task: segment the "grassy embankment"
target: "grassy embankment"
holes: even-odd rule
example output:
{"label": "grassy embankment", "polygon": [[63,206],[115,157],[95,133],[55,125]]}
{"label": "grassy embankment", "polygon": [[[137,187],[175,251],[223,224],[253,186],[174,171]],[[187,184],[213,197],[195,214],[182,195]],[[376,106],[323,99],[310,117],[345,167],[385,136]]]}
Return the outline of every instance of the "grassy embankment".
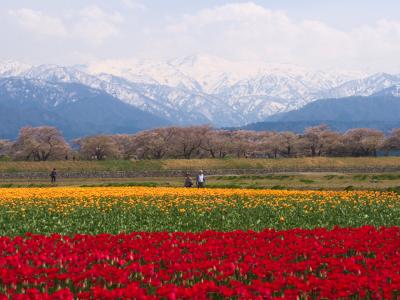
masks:
{"label": "grassy embankment", "polygon": [[[211,170],[244,169],[248,170],[265,168],[275,170],[271,174],[259,175],[250,174],[246,175],[217,175],[208,177],[208,187],[257,188],[290,189],[333,189],[337,190],[350,189],[367,189],[378,190],[397,189],[400,185],[400,172],[376,173],[357,172],[353,174],[345,171],[349,168],[372,171],[377,168],[400,168],[400,158],[392,157],[382,157],[380,158],[304,158],[282,159],[210,159],[143,161],[84,161],[36,162],[0,162],[0,172],[14,173],[19,172],[47,172],[56,166],[59,173],[77,171],[92,171],[96,172],[107,171],[176,170],[190,170],[193,176],[198,169]],[[182,177],[160,177],[132,178],[64,179],[60,178],[59,185],[88,186],[92,185],[133,186],[137,185],[152,186],[182,186]],[[0,179],[0,186],[33,186],[48,185],[48,178],[44,179]],[[323,172],[314,172],[319,169],[333,169]],[[300,167],[307,172],[297,172]],[[281,169],[286,171],[282,173],[275,173]]]}
{"label": "grassy embankment", "polygon": [[129,171],[152,170],[196,170],[203,169],[207,170],[214,169],[255,169],[272,168],[277,170],[282,169],[295,171],[300,168],[313,171],[317,168],[330,168],[340,171],[340,169],[355,168],[370,169],[388,167],[397,167],[400,169],[400,157],[382,157],[376,158],[372,157],[352,158],[348,157],[344,158],[331,158],[319,157],[317,158],[301,158],[279,159],[193,159],[189,160],[179,159],[157,160],[130,161],[128,160],[106,161],[76,161],[20,162],[6,161],[0,162],[0,172],[33,172],[48,171],[55,167],[61,172],[70,171]]}

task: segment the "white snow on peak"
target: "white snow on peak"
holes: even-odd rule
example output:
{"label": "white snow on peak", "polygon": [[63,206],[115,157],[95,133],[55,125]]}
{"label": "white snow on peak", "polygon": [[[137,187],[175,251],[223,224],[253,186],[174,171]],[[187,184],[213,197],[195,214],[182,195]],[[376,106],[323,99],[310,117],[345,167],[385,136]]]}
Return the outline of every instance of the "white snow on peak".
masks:
{"label": "white snow on peak", "polygon": [[0,61],[0,77],[8,77],[19,76],[23,73],[30,69],[33,66],[12,60],[8,60],[6,61]]}
{"label": "white snow on peak", "polygon": [[162,61],[153,61],[136,59],[124,60],[109,60],[99,61],[86,65],[78,65],[70,67],[54,65],[29,66],[15,62],[0,63],[0,77],[18,76],[48,82],[58,82],[80,83],[95,89],[102,90],[126,103],[181,124],[192,124],[211,123],[217,126],[235,126],[264,120],[273,114],[299,108],[316,99],[344,97],[356,95],[370,95],[400,83],[400,76],[383,73],[371,74],[357,71],[337,70],[317,70],[290,64],[269,63],[258,61],[231,61],[208,55],[194,55]]}
{"label": "white snow on peak", "polygon": [[93,74],[108,73],[125,78],[133,82],[147,83],[152,84],[161,84],[176,87],[185,87],[191,89],[200,90],[206,93],[215,94],[240,82],[258,80],[270,77],[294,80],[303,83],[307,86],[311,86],[315,90],[332,88],[347,81],[363,77],[366,75],[359,72],[347,72],[314,70],[290,64],[285,64],[267,63],[259,61],[231,61],[213,56],[205,55],[194,55],[186,57],[172,59],[165,62],[157,62],[142,60],[111,60],[94,63],[88,66],[88,72]]}

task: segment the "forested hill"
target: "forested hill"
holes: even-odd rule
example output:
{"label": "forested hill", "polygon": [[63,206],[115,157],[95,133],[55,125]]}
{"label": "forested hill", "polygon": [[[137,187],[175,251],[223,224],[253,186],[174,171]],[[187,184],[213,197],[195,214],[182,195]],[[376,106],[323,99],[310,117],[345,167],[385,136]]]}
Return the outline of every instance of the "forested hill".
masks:
{"label": "forested hill", "polygon": [[305,128],[323,123],[329,125],[332,130],[339,131],[345,131],[352,128],[373,128],[385,131],[389,131],[394,128],[398,128],[400,124],[400,100],[399,87],[395,86],[367,97],[358,96],[334,99],[323,99],[315,101],[306,105],[302,108],[288,112],[274,115],[270,117],[264,122],[250,124],[242,128],[253,130],[262,130],[291,131],[302,132]]}

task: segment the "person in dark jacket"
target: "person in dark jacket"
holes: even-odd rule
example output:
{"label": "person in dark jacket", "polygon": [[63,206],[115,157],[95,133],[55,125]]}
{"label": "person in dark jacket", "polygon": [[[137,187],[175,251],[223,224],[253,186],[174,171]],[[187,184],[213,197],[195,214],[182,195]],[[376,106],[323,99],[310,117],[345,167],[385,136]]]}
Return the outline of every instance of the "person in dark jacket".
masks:
{"label": "person in dark jacket", "polygon": [[56,181],[57,173],[55,168],[53,168],[52,172],[50,174],[51,179],[51,183],[55,183]]}
{"label": "person in dark jacket", "polygon": [[189,173],[187,173],[185,177],[184,183],[184,187],[189,188],[193,186],[193,182],[192,178],[191,178]]}

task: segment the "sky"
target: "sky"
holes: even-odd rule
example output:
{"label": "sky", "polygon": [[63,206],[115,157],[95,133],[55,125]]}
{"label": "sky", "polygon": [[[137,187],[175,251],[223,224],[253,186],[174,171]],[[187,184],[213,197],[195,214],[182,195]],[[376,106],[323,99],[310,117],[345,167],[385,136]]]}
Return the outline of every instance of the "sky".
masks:
{"label": "sky", "polygon": [[204,0],[199,1],[177,0],[75,0],[64,1],[44,0],[1,0],[0,5],[0,60],[17,60],[31,64],[51,63],[67,65],[84,64],[106,60],[146,59],[155,61],[195,55],[209,55],[237,61],[260,61],[272,63],[289,63],[311,68],[326,69],[361,70],[380,72],[400,73],[400,0],[264,0],[242,1]]}

